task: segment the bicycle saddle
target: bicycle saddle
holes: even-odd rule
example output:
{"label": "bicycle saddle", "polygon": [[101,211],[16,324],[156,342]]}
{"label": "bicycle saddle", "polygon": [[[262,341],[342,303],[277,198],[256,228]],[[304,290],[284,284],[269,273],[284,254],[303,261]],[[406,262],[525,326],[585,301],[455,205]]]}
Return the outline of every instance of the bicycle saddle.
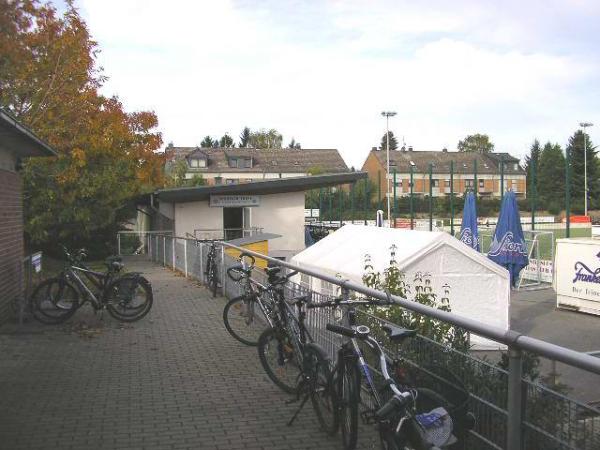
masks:
{"label": "bicycle saddle", "polygon": [[400,342],[406,338],[416,335],[417,330],[413,330],[395,326],[393,325],[387,324],[382,327],[388,334],[390,341],[395,342]]}
{"label": "bicycle saddle", "polygon": [[266,274],[270,277],[273,277],[278,274],[281,270],[281,268],[279,267],[269,267],[265,268],[265,270]]}

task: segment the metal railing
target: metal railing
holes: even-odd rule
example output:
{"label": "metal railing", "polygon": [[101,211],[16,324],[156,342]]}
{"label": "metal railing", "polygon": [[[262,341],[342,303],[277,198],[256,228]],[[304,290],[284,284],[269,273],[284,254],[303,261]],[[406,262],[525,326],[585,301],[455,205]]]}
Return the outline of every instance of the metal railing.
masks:
{"label": "metal railing", "polygon": [[[540,384],[523,378],[523,353],[531,353],[600,375],[600,359],[593,356],[536,339],[511,330],[505,330],[448,312],[441,311],[397,296],[391,298],[404,309],[439,320],[508,346],[508,370],[456,350],[422,336],[413,339],[401,353],[411,355],[409,362],[424,371],[431,361],[443,364],[463,381],[470,392],[469,407],[477,416],[477,424],[470,434],[465,448],[474,449],[545,450],[550,449],[597,450],[600,446],[600,411],[590,406],[567,397]],[[306,292],[310,282],[303,286],[302,278],[314,277],[337,288],[343,297],[348,297],[353,293],[382,300],[389,299],[386,293],[244,249],[220,241],[221,251],[217,252],[223,293],[228,297],[239,294],[237,284],[222,276],[227,266],[235,261],[224,252],[226,248],[247,252],[274,265],[302,273],[300,284],[289,283],[288,290]],[[181,271],[203,282],[207,251],[205,243],[177,237],[148,235],[149,254],[152,260]],[[336,317],[312,314],[307,321],[314,336],[334,357],[339,341],[323,328]],[[400,354],[396,345],[384,341],[386,349],[392,354]],[[324,295],[313,292],[313,300]],[[374,317],[365,317],[364,320],[384,320]],[[265,276],[257,270],[256,277]]]}
{"label": "metal railing", "polygon": [[246,228],[216,228],[212,229],[206,228],[194,230],[194,235],[197,240],[230,240],[257,235],[263,233],[263,228],[259,227],[248,227]]}

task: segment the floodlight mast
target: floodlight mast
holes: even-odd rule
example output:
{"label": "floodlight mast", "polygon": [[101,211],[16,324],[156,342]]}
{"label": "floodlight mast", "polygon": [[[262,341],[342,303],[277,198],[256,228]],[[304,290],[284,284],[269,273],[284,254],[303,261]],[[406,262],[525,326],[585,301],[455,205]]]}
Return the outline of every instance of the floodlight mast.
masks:
{"label": "floodlight mast", "polygon": [[393,111],[384,111],[380,114],[386,118],[386,162],[387,160],[386,169],[386,185],[387,211],[388,227],[392,227],[391,212],[390,186],[391,177],[390,179],[390,159],[389,136],[389,118],[395,116],[397,113]]}

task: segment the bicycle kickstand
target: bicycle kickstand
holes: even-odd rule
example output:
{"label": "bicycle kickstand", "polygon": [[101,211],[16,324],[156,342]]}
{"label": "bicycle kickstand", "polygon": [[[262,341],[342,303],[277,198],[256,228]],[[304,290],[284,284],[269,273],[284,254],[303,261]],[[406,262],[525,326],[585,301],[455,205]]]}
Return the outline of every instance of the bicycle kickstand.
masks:
{"label": "bicycle kickstand", "polygon": [[307,393],[305,395],[296,411],[290,420],[288,421],[287,426],[291,426],[301,411],[308,400],[310,395]]}

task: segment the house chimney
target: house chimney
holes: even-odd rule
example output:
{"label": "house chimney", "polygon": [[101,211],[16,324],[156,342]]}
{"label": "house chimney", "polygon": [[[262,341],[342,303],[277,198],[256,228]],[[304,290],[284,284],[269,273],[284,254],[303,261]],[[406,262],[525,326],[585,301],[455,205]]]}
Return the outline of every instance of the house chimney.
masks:
{"label": "house chimney", "polygon": [[443,152],[447,153],[448,151],[446,147],[445,146],[442,150],[442,152]]}
{"label": "house chimney", "polygon": [[413,147],[411,146],[409,146],[408,149],[409,152],[413,151]]}

